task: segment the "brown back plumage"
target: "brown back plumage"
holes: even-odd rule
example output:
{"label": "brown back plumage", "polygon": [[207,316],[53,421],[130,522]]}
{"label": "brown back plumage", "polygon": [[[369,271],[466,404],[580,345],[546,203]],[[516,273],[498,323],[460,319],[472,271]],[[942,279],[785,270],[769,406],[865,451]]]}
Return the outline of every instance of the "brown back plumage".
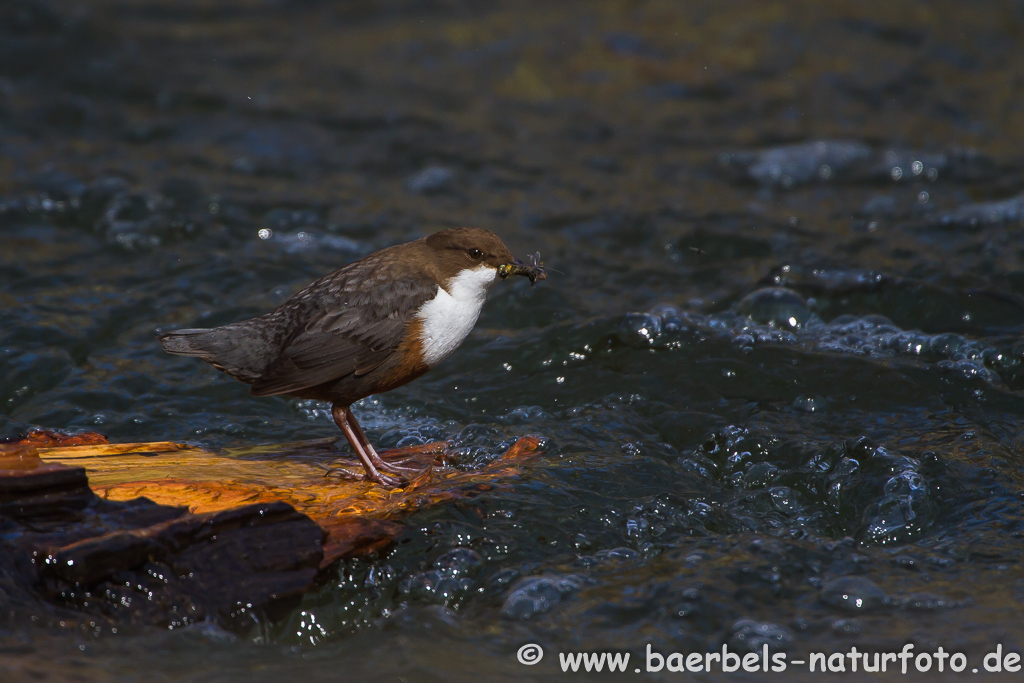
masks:
{"label": "brown back plumage", "polygon": [[416,241],[387,248],[356,261],[312,283],[268,315],[210,330],[181,330],[163,335],[160,341],[169,353],[197,356],[242,381],[252,384],[251,394],[258,396],[289,394],[328,398],[331,391],[316,389],[334,383],[344,383],[346,401],[365,389],[361,397],[395,386],[394,373],[377,372],[401,346],[408,327],[421,306],[436,296],[437,289],[464,269],[486,264],[496,268],[515,260],[497,234],[477,228],[455,228],[442,231]]}

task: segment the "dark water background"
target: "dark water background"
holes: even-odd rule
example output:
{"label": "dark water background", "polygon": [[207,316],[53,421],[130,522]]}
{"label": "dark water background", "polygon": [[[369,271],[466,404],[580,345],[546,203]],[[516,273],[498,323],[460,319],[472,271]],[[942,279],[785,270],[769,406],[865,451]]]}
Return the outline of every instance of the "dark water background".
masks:
{"label": "dark water background", "polygon": [[[373,250],[452,225],[495,229],[520,256],[538,250],[558,273],[533,289],[511,281],[498,288],[465,347],[421,381],[356,406],[370,437],[386,445],[452,438],[466,469],[497,455],[517,434],[543,434],[550,447],[521,478],[473,500],[418,513],[387,557],[348,564],[288,618],[237,637],[206,624],[178,631],[60,628],[46,610],[0,617],[0,653],[18,675],[89,680],[313,680],[555,677],[558,650],[702,651],[722,646],[789,651],[945,647],[978,658],[993,646],[1024,647],[1022,418],[1024,414],[1024,2],[421,2],[4,0],[0,19],[0,437],[35,427],[99,430],[115,440],[186,440],[217,447],[336,435],[323,404],[251,397],[247,388],[200,362],[162,354],[154,335],[173,327],[217,325],[265,312],[311,280]],[[544,644],[549,658],[530,670],[516,663],[515,652],[526,641]]]}

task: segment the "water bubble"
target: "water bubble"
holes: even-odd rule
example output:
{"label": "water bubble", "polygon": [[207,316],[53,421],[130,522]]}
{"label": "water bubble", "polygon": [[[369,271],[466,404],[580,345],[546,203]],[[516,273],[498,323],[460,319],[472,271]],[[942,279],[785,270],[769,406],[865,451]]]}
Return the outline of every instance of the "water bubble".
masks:
{"label": "water bubble", "polygon": [[270,239],[273,235],[273,231],[268,228],[260,228],[257,233],[258,237],[262,240],[266,240]]}
{"label": "water bubble", "polygon": [[886,594],[877,585],[867,578],[859,576],[844,576],[828,582],[820,589],[820,599],[824,604],[850,612],[859,613],[871,611],[884,606],[887,602]]}
{"label": "water bubble", "polygon": [[902,178],[903,174],[902,168],[898,166],[893,166],[890,172],[891,177],[894,181],[898,181]]}
{"label": "water bubble", "polygon": [[366,576],[364,583],[367,586],[379,587],[392,582],[396,579],[397,575],[395,571],[390,565],[385,564],[371,567]]}
{"label": "water bubble", "polygon": [[724,163],[744,165],[747,176],[761,185],[789,187],[810,182],[817,178],[828,179],[871,156],[871,149],[862,143],[838,140],[821,140],[769,148],[744,158],[737,154],[735,161],[731,158]]}
{"label": "water bubble", "polygon": [[648,313],[627,313],[623,317],[620,327],[621,331],[619,337],[621,341],[629,346],[639,348],[652,346],[661,332],[662,326],[662,317]]}
{"label": "water bubble", "polygon": [[810,312],[803,297],[795,291],[781,287],[767,287],[755,291],[743,298],[736,306],[737,310],[759,323],[772,325],[785,329],[798,329],[804,325],[810,317]]}
{"label": "water bubble", "polygon": [[749,619],[743,619],[732,625],[732,632],[729,638],[729,644],[734,651],[741,652],[750,652],[761,653],[766,645],[771,653],[785,651],[791,646],[794,637],[785,627],[769,622],[759,622]]}
{"label": "water bubble", "polygon": [[432,602],[446,605],[459,599],[468,591],[472,584],[468,578],[459,579],[443,571],[431,570],[416,574],[402,581],[399,586],[400,592],[413,598],[426,602]]}
{"label": "water bubble", "polygon": [[625,547],[618,547],[599,551],[593,554],[594,559],[601,563],[630,562],[634,562],[640,560],[640,554],[631,548]]}
{"label": "water bubble", "polygon": [[506,568],[492,574],[487,580],[486,584],[488,589],[492,594],[503,591],[514,581],[519,578],[520,574],[518,570],[511,568]]}
{"label": "water bubble", "polygon": [[765,486],[769,483],[777,476],[779,471],[777,467],[770,463],[766,462],[760,462],[752,465],[743,475],[743,482],[747,488],[756,488]]}
{"label": "water bubble", "polygon": [[961,602],[939,595],[928,593],[914,593],[899,600],[908,610],[921,611],[931,611],[955,608],[961,606]]}
{"label": "water bubble", "polygon": [[623,453],[627,455],[634,456],[641,454],[641,449],[639,445],[632,442],[627,443],[623,444],[620,448]]}
{"label": "water bubble", "polygon": [[468,548],[459,547],[451,550],[438,557],[434,563],[434,568],[451,576],[475,576],[483,566],[484,562],[478,553]]}
{"label": "water bubble", "polygon": [[792,406],[797,410],[810,413],[817,412],[823,409],[824,405],[822,399],[813,396],[803,395],[795,399]]}
{"label": "water bubble", "polygon": [[852,619],[839,619],[834,621],[831,626],[833,633],[840,636],[860,633],[861,629],[860,623],[856,620]]}
{"label": "water bubble", "polygon": [[549,611],[566,597],[580,589],[584,582],[581,577],[574,575],[548,575],[523,578],[514,584],[504,602],[501,611],[503,617],[515,620],[527,620]]}

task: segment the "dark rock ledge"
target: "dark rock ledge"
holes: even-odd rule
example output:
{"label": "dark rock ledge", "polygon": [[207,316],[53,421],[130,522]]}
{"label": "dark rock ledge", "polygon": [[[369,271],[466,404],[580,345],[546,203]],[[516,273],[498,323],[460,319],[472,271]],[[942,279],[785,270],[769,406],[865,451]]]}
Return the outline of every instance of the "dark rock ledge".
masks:
{"label": "dark rock ledge", "polygon": [[157,505],[144,497],[119,503],[98,498],[90,488],[84,468],[56,464],[40,465],[29,447],[21,454],[8,447],[0,460],[0,485],[0,614],[50,620],[74,618],[116,626],[134,624],[174,628],[209,619],[236,632],[288,609],[314,585],[321,570],[325,532],[320,526],[285,502],[258,503],[205,514],[191,514],[185,508]]}

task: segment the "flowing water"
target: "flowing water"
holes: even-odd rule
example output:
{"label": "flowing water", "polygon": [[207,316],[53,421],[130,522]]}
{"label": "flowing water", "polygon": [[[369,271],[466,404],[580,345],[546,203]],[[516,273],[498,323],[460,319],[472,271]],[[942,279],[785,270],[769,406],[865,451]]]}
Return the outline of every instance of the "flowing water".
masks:
{"label": "flowing water", "polygon": [[[520,477],[464,501],[416,513],[385,555],[343,564],[289,616],[238,635],[206,623],[179,630],[60,627],[44,604],[0,618],[0,656],[19,676],[87,680],[558,679],[557,652],[577,651],[702,652],[728,646],[738,652],[893,651],[902,649],[963,651],[975,667],[993,647],[1023,648],[1024,377],[1024,5],[1020,2],[515,2],[119,1],[7,0],[0,10],[0,437],[35,428],[100,431],[116,441],[185,440],[219,448],[337,435],[325,405],[283,398],[253,399],[245,387],[198,360],[165,355],[154,337],[163,330],[223,324],[266,312],[311,280],[376,249],[456,224],[492,228],[522,257],[539,249],[552,277],[531,289],[523,279],[498,286],[471,337],[446,363],[407,387],[356,404],[369,437],[387,447],[450,438],[461,468],[479,467],[524,433],[544,436],[548,448]],[[542,644],[548,656],[530,669],[515,660],[523,643]]]}

